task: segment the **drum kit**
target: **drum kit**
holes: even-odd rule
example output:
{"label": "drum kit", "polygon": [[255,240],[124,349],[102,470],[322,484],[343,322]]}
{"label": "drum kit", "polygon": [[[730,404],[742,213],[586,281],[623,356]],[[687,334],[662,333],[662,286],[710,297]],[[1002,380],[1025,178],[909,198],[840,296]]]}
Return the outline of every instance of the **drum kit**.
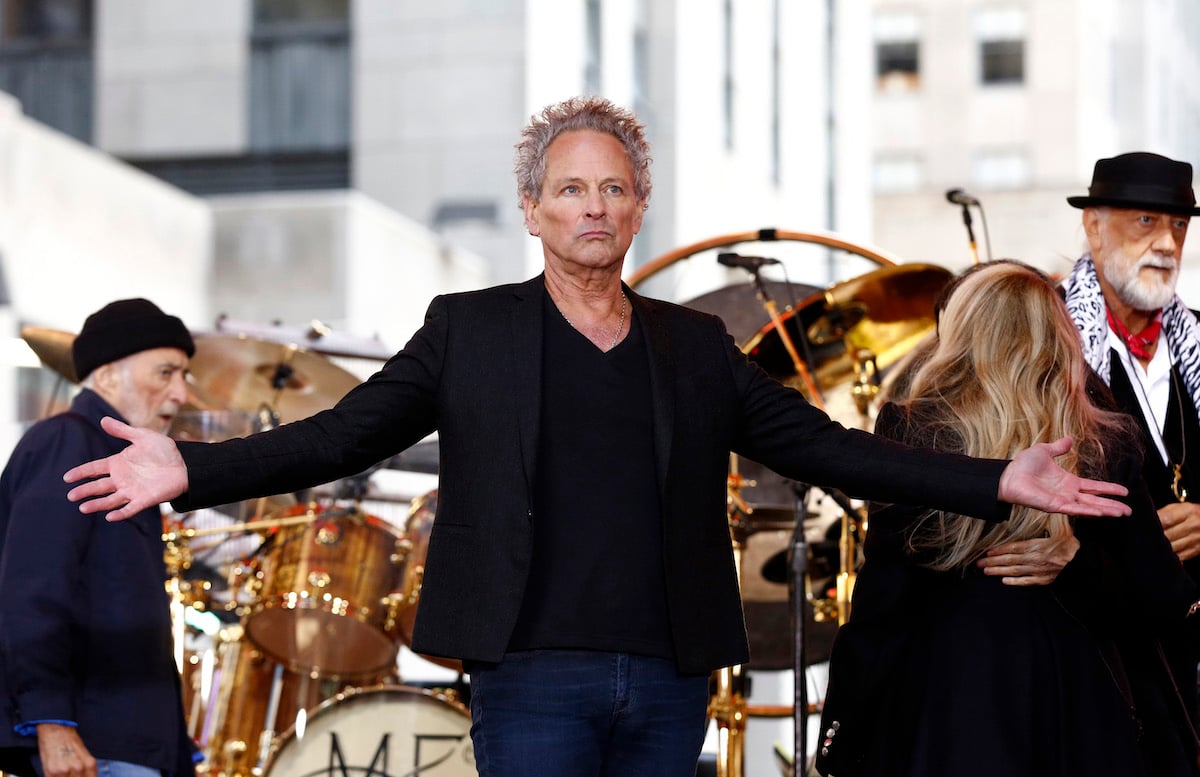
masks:
{"label": "drum kit", "polygon": [[[279,776],[325,773],[474,775],[468,715],[456,689],[403,685],[397,669],[397,651],[411,640],[437,498],[436,489],[413,500],[402,527],[364,512],[359,498],[319,504],[303,495],[282,495],[168,519],[163,541],[188,730],[205,755],[198,771],[214,777]],[[866,427],[884,374],[934,328],[934,303],[952,274],[931,264],[897,264],[885,255],[820,234],[764,230],[705,241],[649,263],[627,280],[632,287],[684,257],[746,241],[802,240],[861,254],[880,267],[827,288],[785,284],[753,274],[753,284],[732,284],[682,303],[720,316],[748,358],[848,426]],[[754,462],[732,456],[728,489],[730,532],[742,586],[753,663],[715,674],[709,714],[719,729],[717,769],[719,777],[741,777],[746,718],[796,716],[798,732],[810,707],[799,692],[795,706],[757,706],[746,703],[745,670],[789,668],[798,655],[824,660],[838,625],[846,620],[865,518],[860,509],[834,491],[814,499],[810,486],[785,481]],[[266,333],[196,334],[197,351],[190,364],[190,401],[171,432],[180,440],[218,441],[307,417],[333,404],[359,380],[321,352]],[[46,365],[74,381],[70,352],[73,334],[28,326],[21,335]],[[808,542],[803,584],[788,574],[794,537],[813,533],[815,524],[829,541]],[[394,457],[391,467],[436,473],[437,460],[424,444]],[[810,623],[796,651],[793,603],[799,596]],[[787,293],[792,300],[780,314],[773,298]],[[459,661],[427,657],[461,674]]]}
{"label": "drum kit", "polygon": [[[460,777],[475,774],[468,713],[460,697],[461,682],[430,688],[403,684],[397,666],[399,647],[410,644],[437,495],[435,490],[415,499],[402,526],[367,513],[357,499],[301,500],[287,494],[165,518],[163,540],[176,660],[181,672],[182,702],[189,733],[204,754],[197,773],[213,777],[288,776],[322,773]],[[303,418],[331,406],[359,380],[321,353],[293,344],[245,334],[195,334],[196,352],[190,362],[189,403],[177,417],[169,434],[180,440],[216,442]],[[74,335],[57,330],[25,326],[21,335],[46,365],[74,382],[70,351]],[[429,443],[409,451],[414,469],[428,469]],[[459,662],[429,658],[461,673]]]}

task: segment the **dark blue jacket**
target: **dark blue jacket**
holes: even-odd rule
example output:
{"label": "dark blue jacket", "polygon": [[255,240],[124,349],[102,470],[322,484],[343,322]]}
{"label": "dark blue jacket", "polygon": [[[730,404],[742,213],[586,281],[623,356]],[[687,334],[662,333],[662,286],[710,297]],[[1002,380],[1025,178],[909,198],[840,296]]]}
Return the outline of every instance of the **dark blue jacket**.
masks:
{"label": "dark blue jacket", "polygon": [[0,479],[0,768],[19,774],[28,773],[20,764],[36,751],[36,735],[18,733],[21,724],[36,721],[73,721],[93,757],[137,763],[181,775],[192,775],[192,747],[186,731],[173,657],[159,509],[148,509],[127,521],[109,524],[99,517],[82,515],[68,499],[62,473],[75,465],[119,451],[126,443],[103,433],[98,424],[103,415],[120,416],[103,398],[85,388],[74,400],[70,411],[36,423],[18,443]]}

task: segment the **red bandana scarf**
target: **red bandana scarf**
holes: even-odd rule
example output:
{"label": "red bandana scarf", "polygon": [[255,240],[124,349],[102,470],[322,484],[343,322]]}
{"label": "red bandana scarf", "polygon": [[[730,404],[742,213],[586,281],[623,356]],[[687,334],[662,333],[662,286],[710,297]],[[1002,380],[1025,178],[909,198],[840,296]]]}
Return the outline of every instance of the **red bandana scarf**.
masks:
{"label": "red bandana scarf", "polygon": [[1151,322],[1142,330],[1135,334],[1130,332],[1113,314],[1111,309],[1107,309],[1107,319],[1109,327],[1120,336],[1133,356],[1141,360],[1150,360],[1151,356],[1150,349],[1158,340],[1162,325],[1162,311],[1157,312]]}

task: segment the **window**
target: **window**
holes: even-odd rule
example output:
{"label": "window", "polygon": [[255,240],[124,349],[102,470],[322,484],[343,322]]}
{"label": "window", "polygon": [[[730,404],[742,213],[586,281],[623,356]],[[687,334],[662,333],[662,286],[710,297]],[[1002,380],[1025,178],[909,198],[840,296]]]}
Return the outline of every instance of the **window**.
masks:
{"label": "window", "polygon": [[650,48],[648,22],[649,10],[647,6],[648,0],[635,0],[635,21],[632,34],[632,79],[634,111],[648,126],[653,112],[650,102]]}
{"label": "window", "polygon": [[349,0],[255,0],[251,46],[249,98],[250,148],[257,153],[301,153],[345,150],[349,147],[351,103]]}
{"label": "window", "polygon": [[979,151],[972,160],[972,184],[981,189],[999,190],[1024,188],[1029,185],[1031,178],[1031,168],[1027,153],[1022,150],[1010,149]]}
{"label": "window", "polygon": [[92,0],[0,0],[0,40],[6,43],[16,40],[34,40],[44,42],[70,42],[89,41],[92,33]]}
{"label": "window", "polygon": [[987,85],[1020,84],[1024,82],[1024,60],[1026,29],[1026,15],[1024,9],[1007,7],[986,8],[977,12],[974,18],[975,36],[979,44],[979,63],[980,83]]}
{"label": "window", "polygon": [[919,86],[919,20],[916,14],[908,12],[880,12],[875,18],[874,25],[876,85],[879,92],[914,92]]}
{"label": "window", "polygon": [[349,0],[253,0],[254,26],[259,28],[265,25],[284,24],[295,25],[309,23],[332,22],[347,22],[349,13]]}
{"label": "window", "polygon": [[23,112],[28,116],[84,142],[90,142],[93,134],[94,86],[92,40],[93,0],[0,0],[0,90],[14,95],[21,103]]}
{"label": "window", "polygon": [[722,53],[722,80],[721,84],[722,104],[722,131],[724,148],[731,151],[734,146],[734,103],[735,95],[733,61],[733,41],[734,37],[733,28],[734,21],[732,0],[724,0],[722,7],[723,28]]}
{"label": "window", "polygon": [[919,190],[924,182],[923,164],[917,155],[885,155],[877,158],[874,167],[874,189],[877,194],[895,194],[913,192]]}
{"label": "window", "polygon": [[602,93],[602,12],[600,0],[587,0],[585,10],[585,56],[584,79],[584,94],[598,95]]}

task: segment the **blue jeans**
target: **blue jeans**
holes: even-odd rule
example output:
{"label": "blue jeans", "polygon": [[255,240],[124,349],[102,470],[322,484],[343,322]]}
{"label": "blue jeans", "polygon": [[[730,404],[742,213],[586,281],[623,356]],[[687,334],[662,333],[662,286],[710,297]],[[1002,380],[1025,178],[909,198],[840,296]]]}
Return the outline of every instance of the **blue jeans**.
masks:
{"label": "blue jeans", "polygon": [[162,777],[162,770],[126,762],[107,760],[97,760],[97,777]]}
{"label": "blue jeans", "polygon": [[479,777],[694,777],[706,729],[708,675],[680,676],[673,661],[633,655],[574,650],[541,650],[507,654],[499,665],[469,663],[473,746]]}
{"label": "blue jeans", "polygon": [[[97,769],[97,777],[162,777],[163,772],[160,770],[127,762],[97,759],[96,765]],[[44,774],[39,758],[34,755],[34,764],[38,775]]]}

